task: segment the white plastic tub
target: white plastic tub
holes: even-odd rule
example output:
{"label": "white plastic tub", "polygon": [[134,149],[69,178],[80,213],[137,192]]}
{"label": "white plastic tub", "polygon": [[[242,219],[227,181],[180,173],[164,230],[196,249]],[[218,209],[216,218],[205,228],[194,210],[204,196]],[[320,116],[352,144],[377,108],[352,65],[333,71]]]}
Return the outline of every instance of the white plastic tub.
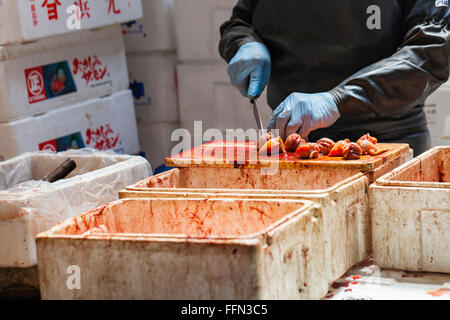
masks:
{"label": "white plastic tub", "polygon": [[281,170],[275,175],[267,176],[261,175],[260,169],[192,168],[179,168],[154,176],[128,188],[120,193],[122,198],[168,198],[177,197],[182,198],[197,197],[220,198],[248,198],[304,199],[314,201],[322,206],[324,214],[325,250],[326,257],[324,262],[327,267],[326,280],[331,283],[340,277],[352,266],[370,256],[371,250],[369,201],[367,191],[369,181],[367,176],[355,170],[316,169]]}
{"label": "white plastic tub", "polygon": [[450,273],[450,147],[437,147],[427,152],[380,178],[375,184],[371,186],[374,260],[379,267],[413,271],[422,271]]}
{"label": "white plastic tub", "polygon": [[[42,299],[319,299],[325,295],[328,287],[324,276],[323,223],[321,209],[308,201],[281,200],[207,199],[129,199],[116,202],[71,219],[38,236],[37,243]],[[73,290],[67,271],[71,265],[79,282],[78,289]]]}
{"label": "white plastic tub", "polygon": [[[36,259],[35,238],[38,233],[48,229],[56,224],[85,211],[118,198],[118,193],[122,188],[147,176],[151,170],[147,161],[141,157],[125,156],[109,153],[102,153],[86,150],[80,150],[57,154],[43,153],[31,153],[0,163],[0,209],[0,267],[28,267],[36,265]],[[69,157],[74,159],[77,164],[77,169],[67,178],[52,184],[45,182],[39,181],[61,164]]]}

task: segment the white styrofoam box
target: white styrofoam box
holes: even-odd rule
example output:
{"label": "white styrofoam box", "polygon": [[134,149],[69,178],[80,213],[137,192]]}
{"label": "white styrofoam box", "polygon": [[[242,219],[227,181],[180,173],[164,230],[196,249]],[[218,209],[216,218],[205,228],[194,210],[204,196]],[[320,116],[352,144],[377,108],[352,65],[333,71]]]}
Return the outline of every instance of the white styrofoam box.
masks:
{"label": "white styrofoam box", "polygon": [[153,169],[156,169],[165,164],[165,158],[171,156],[174,146],[179,142],[175,141],[171,141],[172,134],[174,130],[179,129],[179,124],[170,122],[162,123],[149,123],[138,121],[138,129],[141,146],[141,151],[145,152],[147,158],[151,164]]}
{"label": "white styrofoam box", "polygon": [[[323,216],[320,206],[306,200],[236,199],[209,199],[204,197],[193,199],[123,199],[71,219],[37,236],[37,246],[40,287],[43,300],[138,299],[200,300],[204,299],[231,300],[319,299],[327,293],[328,283],[324,277]],[[75,263],[81,271],[81,285],[79,290],[67,290],[67,267]]]}
{"label": "white styrofoam box", "polygon": [[132,89],[135,100],[136,112],[137,119],[144,122],[179,122],[178,98],[176,68],[177,60],[175,51],[160,53],[148,53],[128,54],[127,57],[130,82],[130,88]]}
{"label": "white styrofoam box", "polygon": [[[39,152],[25,154],[10,160],[0,163],[0,268],[13,267],[31,267],[37,263],[35,238],[38,233],[44,231],[65,220],[83,212],[117,199],[119,190],[148,176],[151,169],[147,161],[141,157],[118,155],[113,153],[95,152],[85,150],[71,151],[57,154]],[[67,178],[51,184],[40,180],[64,162],[68,158],[74,159],[78,167]]]}
{"label": "white styrofoam box", "polygon": [[70,36],[64,35],[26,44],[0,47],[0,123],[24,118],[30,116],[39,114],[93,98],[109,95],[115,92],[126,90],[129,86],[126,62],[120,26],[113,26],[94,31],[84,31]]}
{"label": "white styrofoam box", "polygon": [[221,59],[218,51],[218,47],[220,39],[220,26],[225,22],[230,19],[233,7],[237,4],[237,0],[175,0],[175,23],[177,50],[180,61],[205,60],[217,60]]}
{"label": "white styrofoam box", "polygon": [[175,35],[175,29],[173,15],[174,0],[144,0],[143,3],[144,18],[126,23],[122,25],[124,35],[125,47],[127,52],[142,52],[176,50]]}
{"label": "white styrofoam box", "polygon": [[112,150],[118,153],[133,154],[140,153],[133,101],[131,91],[127,90],[104,98],[97,98],[38,116],[6,123],[0,124],[0,160],[9,159],[25,152],[31,152],[40,150],[63,151],[71,148],[75,149],[87,147],[102,151],[107,150]]}
{"label": "white styrofoam box", "polygon": [[431,132],[432,144],[433,147],[438,146],[445,146],[450,145],[450,85],[446,84],[440,88],[428,98],[425,104],[425,111],[427,118],[429,128]]}
{"label": "white styrofoam box", "polygon": [[26,42],[50,36],[72,32],[78,30],[92,29],[114,24],[122,23],[141,18],[143,15],[141,0],[109,0],[101,1],[73,0],[7,0],[5,1],[0,1],[0,44],[6,44]]}
{"label": "white styrofoam box", "polygon": [[[257,129],[257,125],[253,113],[253,108],[248,99],[242,96],[236,88],[231,85],[226,69],[226,64],[223,62],[216,62],[212,63],[187,63],[178,65],[178,73],[180,121],[181,126],[192,131],[194,125],[194,121],[203,121],[203,126],[204,130],[212,128],[223,130],[228,129]],[[266,101],[265,91],[257,102],[258,106],[264,126],[267,124],[272,112]]]}

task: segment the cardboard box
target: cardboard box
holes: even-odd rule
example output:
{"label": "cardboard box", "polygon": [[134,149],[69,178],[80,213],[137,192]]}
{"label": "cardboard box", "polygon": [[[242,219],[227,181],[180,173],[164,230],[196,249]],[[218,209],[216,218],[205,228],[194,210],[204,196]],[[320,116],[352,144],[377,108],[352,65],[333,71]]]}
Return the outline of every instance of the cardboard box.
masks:
{"label": "cardboard box", "polygon": [[[257,125],[253,113],[253,107],[247,98],[243,97],[235,87],[231,85],[226,69],[226,63],[222,62],[217,62],[213,63],[187,63],[178,65],[180,123],[181,127],[193,131],[194,125],[194,121],[202,121],[204,130],[212,128],[223,130],[230,129],[257,129]],[[268,124],[272,112],[271,108],[267,105],[265,91],[257,102],[264,127]]]}
{"label": "cardboard box", "polygon": [[131,91],[127,90],[104,98],[97,98],[38,116],[6,123],[0,124],[0,160],[6,160],[26,152],[31,152],[40,150],[63,151],[73,148],[93,148],[101,151],[110,150],[124,154],[136,154],[140,152],[133,102]]}
{"label": "cardboard box", "polygon": [[147,122],[179,122],[177,79],[176,69],[177,59],[175,52],[165,52],[163,53],[150,53],[128,54],[127,57],[130,82],[130,88],[132,89],[135,100],[136,114],[138,121]]}
{"label": "cardboard box", "polygon": [[175,0],[175,20],[176,40],[178,55],[180,61],[208,60],[221,60],[218,50],[220,38],[220,26],[225,22],[230,19],[233,7],[237,4],[237,0]]}
{"label": "cardboard box", "polygon": [[174,18],[173,15],[174,0],[145,0],[143,3],[144,18],[126,23],[122,25],[126,50],[128,52],[147,52],[176,50]]}
{"label": "cardboard box", "polygon": [[122,23],[141,18],[143,13],[141,0],[105,0],[101,1],[77,0],[8,0],[4,1],[0,1],[0,19],[1,23],[0,34],[0,44],[6,44],[26,42],[35,40],[50,36],[82,30],[98,28],[114,24]]}
{"label": "cardboard box", "polygon": [[120,26],[113,26],[94,31],[83,31],[70,36],[64,35],[26,44],[0,47],[0,123],[21,119],[50,111],[87,100],[104,96],[128,89],[128,75]]}

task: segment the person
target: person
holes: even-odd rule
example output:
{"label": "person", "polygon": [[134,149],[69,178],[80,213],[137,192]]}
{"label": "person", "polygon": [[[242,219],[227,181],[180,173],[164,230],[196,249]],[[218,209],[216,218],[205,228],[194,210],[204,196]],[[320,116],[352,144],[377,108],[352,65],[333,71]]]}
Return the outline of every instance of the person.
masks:
{"label": "person", "polygon": [[233,10],[232,17],[221,26],[220,54],[228,63],[228,73],[232,83],[245,97],[258,98],[268,83],[268,104],[274,110],[267,129],[279,129],[282,139],[296,132],[312,141],[325,137],[337,140],[348,138],[354,141],[367,132],[384,142],[410,144],[417,155],[430,148],[430,136],[424,111],[424,103],[427,97],[449,79],[449,15],[448,0],[339,0],[239,0]]}

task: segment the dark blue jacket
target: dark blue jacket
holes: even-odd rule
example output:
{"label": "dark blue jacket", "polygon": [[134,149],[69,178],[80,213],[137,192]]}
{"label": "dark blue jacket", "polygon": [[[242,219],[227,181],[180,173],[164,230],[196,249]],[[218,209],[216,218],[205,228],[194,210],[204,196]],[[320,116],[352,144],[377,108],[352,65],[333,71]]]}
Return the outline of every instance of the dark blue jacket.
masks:
{"label": "dark blue jacket", "polygon": [[[446,0],[252,0],[239,0],[233,11],[232,18],[221,26],[222,37],[219,50],[223,58],[229,63],[242,44],[253,41],[264,42],[271,53],[273,66],[268,88],[268,104],[274,109],[292,92],[312,93],[330,91],[338,98],[341,117],[334,126],[311,133],[310,140],[327,136],[336,139],[346,137],[354,139],[367,132],[387,141],[396,139],[427,130],[423,105],[426,98],[449,78],[449,28],[450,15]],[[380,20],[376,20],[378,7]]]}

